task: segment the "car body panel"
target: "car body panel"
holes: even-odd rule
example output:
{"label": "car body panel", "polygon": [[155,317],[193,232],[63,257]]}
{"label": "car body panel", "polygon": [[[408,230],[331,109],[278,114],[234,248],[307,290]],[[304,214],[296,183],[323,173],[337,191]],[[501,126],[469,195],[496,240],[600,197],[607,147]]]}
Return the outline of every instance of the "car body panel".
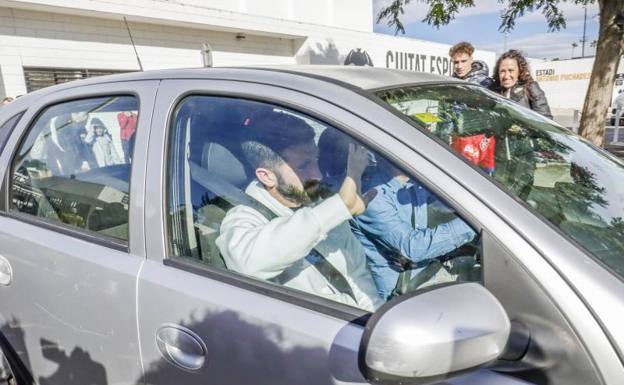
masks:
{"label": "car body panel", "polygon": [[[577,300],[574,304],[582,312],[585,308],[567,285],[533,248],[503,221],[457,182],[409,148],[371,124],[352,114],[321,99],[307,96],[290,89],[270,87],[261,84],[206,80],[196,80],[162,81],[164,90],[160,92],[150,148],[154,161],[149,161],[148,180],[164,183],[166,166],[159,154],[166,153],[166,126],[163,122],[168,122],[176,101],[188,94],[200,93],[244,97],[263,100],[296,108],[340,127],[383,153],[391,154],[391,158],[410,160],[403,163],[450,202],[454,203],[466,217],[473,220],[476,228],[484,227],[496,229],[496,236],[507,242],[512,242],[517,253],[523,256],[523,263],[531,263],[538,266],[542,275],[547,275],[550,281],[564,287],[565,296]],[[160,188],[158,194],[150,194],[147,198],[146,222],[152,229],[147,231],[148,268],[149,274],[162,275],[162,282],[172,282],[163,276],[169,267],[154,265],[166,255],[165,237],[158,236],[164,233],[164,213],[158,214],[165,200],[164,189]],[[395,135],[418,147],[440,145],[407,125]],[[161,317],[157,322],[150,321],[150,326],[141,332],[143,346],[149,346],[154,351],[150,354],[144,349],[144,358],[156,356],[154,344],[149,345],[159,325],[177,321],[171,317]],[[140,289],[139,300],[142,318],[145,309],[154,307],[156,302],[162,299],[165,293],[154,289]],[[218,299],[206,300],[205,308],[187,308],[176,316],[182,323],[188,324],[188,314],[200,314],[215,305],[210,302]],[[349,91],[344,97],[349,101],[357,100],[379,114],[379,106]],[[450,156],[452,161],[469,173],[475,171],[458,158]],[[578,318],[595,328],[595,320],[586,312]],[[331,334],[324,339],[326,351],[331,351],[332,341]],[[153,285],[155,282],[145,282],[141,279],[140,287]],[[278,327],[283,327],[290,331],[292,325],[280,323]],[[493,372],[483,370],[482,376],[494,376]],[[336,104],[344,99],[333,98],[331,103]],[[609,342],[602,336],[601,347]],[[143,317],[139,324],[146,325]],[[256,314],[254,308],[249,314]],[[389,126],[398,126],[396,122]],[[220,304],[219,309],[227,305]],[[209,342],[206,347],[211,350]],[[141,274],[148,274],[147,270]]]}
{"label": "car body panel", "polygon": [[[26,337],[27,360],[38,377],[55,376],[51,360],[63,358],[44,338],[61,343],[67,357],[74,346],[88,353],[91,361],[105,365],[109,382],[141,378],[138,361],[143,367],[147,384],[203,382],[234,383],[256,382],[259,377],[269,383],[364,383],[357,359],[365,312],[343,306],[206,267],[199,268],[167,258],[166,203],[167,136],[169,120],[177,102],[190,92],[253,98],[297,109],[344,130],[405,168],[455,208],[474,228],[485,230],[509,252],[520,273],[519,281],[535,287],[535,293],[545,293],[541,305],[562,316],[571,332],[581,343],[580,352],[591,357],[586,366],[595,369],[604,384],[619,384],[624,376],[624,329],[620,320],[624,301],[624,283],[549,224],[428,133],[415,128],[415,123],[384,105],[369,90],[394,85],[459,81],[432,75],[401,71],[344,67],[281,67],[169,70],[111,76],[51,87],[20,98],[6,109],[0,110],[0,124],[12,115],[29,108],[7,143],[7,149],[14,148],[25,125],[47,102],[100,94],[109,90],[134,90],[141,95],[141,114],[132,172],[129,254],[66,233],[60,234],[15,215],[0,217],[0,242],[3,256],[12,261],[16,279],[25,276],[40,276],[39,291],[49,289],[43,304],[34,290],[21,297],[29,287],[20,281],[8,290],[0,287],[0,299],[11,311],[2,311],[3,323],[16,325],[10,319],[13,314],[24,325],[34,317],[42,320],[31,327],[14,328],[17,342],[20,329]],[[173,324],[188,328],[203,340],[207,349],[207,364],[197,372],[184,371],[163,359],[155,340],[160,327]],[[522,293],[516,293],[511,279],[508,287],[495,275],[505,270],[500,266],[484,273],[484,283],[502,303],[511,316],[531,321],[534,308],[512,305]],[[455,384],[522,384],[526,382],[484,368],[444,383]],[[0,169],[6,170],[10,162],[9,150],[0,156]],[[96,297],[101,306],[82,307],[82,302]],[[30,250],[20,248],[33,234],[37,237]],[[77,309],[57,300],[69,294],[68,299]],[[42,273],[40,256],[49,256]],[[71,333],[78,331],[81,336],[80,344]],[[112,325],[104,315],[114,314]],[[79,286],[69,286],[72,276]],[[51,346],[53,355],[44,352]]]}
{"label": "car body panel", "polygon": [[[11,264],[13,271],[13,282],[0,290],[0,301],[2,305],[2,331],[12,345],[19,347],[21,360],[32,372],[35,381],[44,384],[66,384],[70,375],[79,383],[131,383],[141,376],[141,370],[137,336],[135,299],[136,277],[144,260],[143,221],[142,211],[145,159],[141,155],[149,131],[152,109],[158,81],[147,81],[121,84],[71,88],[39,98],[26,113],[14,131],[0,160],[1,170],[10,170],[10,156],[28,126],[47,105],[77,98],[84,98],[106,94],[131,94],[140,99],[140,116],[134,166],[130,188],[132,192],[129,214],[131,241],[126,245],[62,225],[46,223],[29,215],[13,212],[0,216],[0,237],[2,241],[2,254]],[[4,174],[5,185],[11,179]]]}

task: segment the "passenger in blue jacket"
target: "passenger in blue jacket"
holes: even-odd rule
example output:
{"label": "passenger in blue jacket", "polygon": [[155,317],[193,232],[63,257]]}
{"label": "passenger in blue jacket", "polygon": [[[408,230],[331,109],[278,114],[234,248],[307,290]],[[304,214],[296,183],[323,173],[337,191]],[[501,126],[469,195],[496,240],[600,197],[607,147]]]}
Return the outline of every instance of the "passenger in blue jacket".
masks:
{"label": "passenger in blue jacket", "polygon": [[448,253],[473,240],[475,233],[462,219],[458,218],[429,227],[428,206],[436,205],[443,210],[447,210],[446,206],[424,186],[410,178],[393,166],[387,163],[380,168],[386,168],[389,179],[373,188],[374,193],[368,192],[370,200],[364,213],[354,218],[352,227],[355,234],[364,245],[369,265],[379,293],[383,298],[387,298],[395,288],[401,270],[396,261],[397,256],[407,258],[417,266],[412,276],[427,265],[432,259]]}
{"label": "passenger in blue jacket", "polygon": [[[412,272],[412,277],[434,259],[458,248],[474,239],[476,234],[463,220],[452,215],[446,216],[455,218],[430,227],[428,209],[429,205],[434,205],[441,210],[449,212],[448,208],[433,194],[425,187],[405,174],[386,160],[376,157],[376,166],[370,167],[363,179],[362,191],[367,205],[365,212],[351,220],[352,231],[362,244],[379,294],[384,298],[389,298],[396,286],[401,270],[397,262],[397,256],[410,260],[417,267]],[[319,140],[320,164],[325,183],[333,186],[332,180],[338,180],[345,169],[337,154],[344,154],[344,147],[349,145],[344,141],[345,135],[334,135],[329,131],[324,133]],[[334,162],[324,162],[332,158]]]}

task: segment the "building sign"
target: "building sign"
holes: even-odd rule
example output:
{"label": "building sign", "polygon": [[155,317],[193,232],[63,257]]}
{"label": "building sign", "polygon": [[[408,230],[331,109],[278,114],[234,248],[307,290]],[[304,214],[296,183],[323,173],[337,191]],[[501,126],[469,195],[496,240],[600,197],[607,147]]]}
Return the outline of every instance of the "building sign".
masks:
{"label": "building sign", "polygon": [[552,68],[548,69],[541,69],[535,71],[535,80],[539,82],[556,81],[582,80],[589,80],[591,76],[591,72],[580,72],[572,73],[556,74],[555,69]]}
{"label": "building sign", "polygon": [[344,61],[344,65],[368,66],[374,66],[373,62],[368,53],[360,48],[356,48],[351,50]]}
{"label": "building sign", "polygon": [[451,59],[447,56],[440,56],[421,54],[410,52],[405,52],[388,50],[386,54],[386,68],[390,68],[404,70],[433,73],[451,76],[453,72]]}
{"label": "building sign", "polygon": [[[333,39],[320,37],[311,37],[307,39],[295,58],[297,64],[332,65],[347,65],[375,67],[434,74],[445,76],[453,76],[454,67],[451,59],[448,55],[448,46],[420,41],[410,41],[410,39],[394,39],[388,36],[379,34],[372,34],[370,39],[364,42],[354,44],[352,40]],[[493,52],[480,51],[477,58],[486,63],[491,68],[496,59]]]}

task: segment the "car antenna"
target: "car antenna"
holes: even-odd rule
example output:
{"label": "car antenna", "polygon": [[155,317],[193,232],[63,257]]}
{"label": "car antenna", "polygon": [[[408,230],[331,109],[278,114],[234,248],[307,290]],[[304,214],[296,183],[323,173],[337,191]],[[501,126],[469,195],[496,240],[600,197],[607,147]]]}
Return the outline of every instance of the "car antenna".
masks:
{"label": "car antenna", "polygon": [[126,18],[124,15],[123,18],[125,24],[127,28],[128,33],[137,59],[140,70],[140,71],[144,71],[142,64],[135,45],[131,31]]}

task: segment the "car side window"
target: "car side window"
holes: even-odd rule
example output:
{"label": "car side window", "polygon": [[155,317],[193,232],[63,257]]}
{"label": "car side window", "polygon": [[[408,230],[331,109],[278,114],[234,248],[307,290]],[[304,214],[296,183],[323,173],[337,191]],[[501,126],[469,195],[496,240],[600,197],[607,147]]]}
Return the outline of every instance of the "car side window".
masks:
{"label": "car side window", "polygon": [[411,177],[382,156],[337,129],[310,117],[283,107],[255,101],[213,96],[189,96],[176,108],[170,137],[167,200],[169,252],[172,256],[192,259],[205,264],[302,291],[342,303],[373,311],[390,297],[436,284],[461,280],[480,281],[480,259],[475,231],[422,183]]}
{"label": "car side window", "polygon": [[12,178],[10,190],[10,200],[11,210],[36,217],[48,222],[62,224],[75,228],[123,240],[128,240],[128,213],[130,170],[138,113],[138,100],[131,96],[110,96],[72,101],[54,105],[43,110],[30,129],[20,145],[11,165]]}

